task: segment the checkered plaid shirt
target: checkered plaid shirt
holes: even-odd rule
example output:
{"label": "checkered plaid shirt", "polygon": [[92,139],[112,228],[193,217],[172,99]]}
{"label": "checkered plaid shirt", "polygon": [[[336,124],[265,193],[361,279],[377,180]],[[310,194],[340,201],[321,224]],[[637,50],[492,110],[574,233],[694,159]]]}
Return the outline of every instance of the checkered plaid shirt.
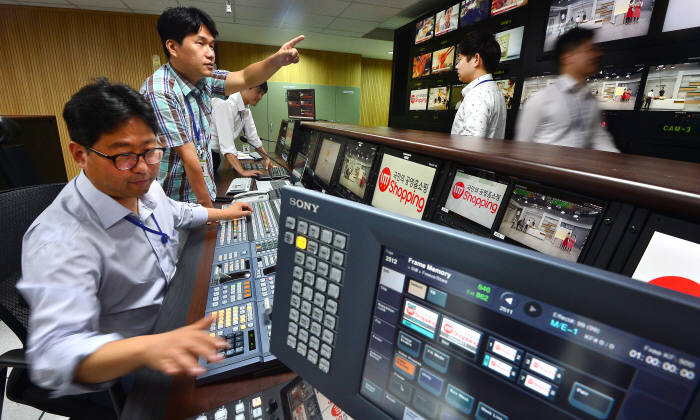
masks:
{"label": "checkered plaid shirt", "polygon": [[[213,173],[212,155],[210,142],[211,128],[211,95],[225,99],[225,81],[228,71],[215,70],[213,77],[203,79],[193,85],[174,69],[170,64],[166,63],[153,73],[143,84],[140,91],[150,102],[154,109],[160,128],[158,136],[163,145],[167,147],[160,165],[158,179],[167,195],[177,201],[197,203],[197,199],[187,179],[183,164],[179,155],[173,148],[190,142],[194,143],[196,149],[206,157],[208,172],[204,175],[211,199],[215,200],[216,192]],[[198,141],[195,133],[195,123],[200,135]],[[192,113],[191,115],[185,101],[189,102]]]}

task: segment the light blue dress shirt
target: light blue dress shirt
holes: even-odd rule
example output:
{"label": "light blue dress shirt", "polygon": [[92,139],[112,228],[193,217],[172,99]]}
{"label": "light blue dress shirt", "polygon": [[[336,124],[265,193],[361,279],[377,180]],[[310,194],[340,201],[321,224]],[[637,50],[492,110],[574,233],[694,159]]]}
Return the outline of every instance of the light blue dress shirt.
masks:
{"label": "light blue dress shirt", "polygon": [[[138,216],[95,187],[82,171],[77,177],[67,184],[55,200],[33,223],[24,236],[22,248],[22,277],[16,286],[31,307],[27,356],[30,366],[30,377],[36,385],[53,390],[53,396],[92,392],[107,388],[109,384],[85,385],[74,382],[74,371],[80,362],[106,343],[124,338],[151,333],[166,292],[176,270],[179,229],[203,225],[207,219],[207,210],[199,205],[177,202],[167,197],[158,182],[153,182],[148,192],[138,199]],[[158,230],[152,216],[170,238],[166,244],[162,244],[160,235],[147,232],[123,218],[131,214],[151,229]]]}

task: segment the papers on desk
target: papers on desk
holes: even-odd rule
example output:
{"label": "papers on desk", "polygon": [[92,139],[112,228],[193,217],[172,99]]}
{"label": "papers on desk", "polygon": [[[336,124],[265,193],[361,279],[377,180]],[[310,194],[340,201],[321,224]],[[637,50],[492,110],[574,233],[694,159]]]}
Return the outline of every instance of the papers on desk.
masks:
{"label": "papers on desk", "polygon": [[250,154],[238,151],[236,153],[236,157],[240,160],[254,160],[255,158]]}

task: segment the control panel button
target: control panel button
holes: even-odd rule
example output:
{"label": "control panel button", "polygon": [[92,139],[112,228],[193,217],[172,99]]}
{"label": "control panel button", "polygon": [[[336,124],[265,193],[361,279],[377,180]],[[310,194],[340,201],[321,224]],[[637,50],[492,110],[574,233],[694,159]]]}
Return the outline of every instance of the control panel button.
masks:
{"label": "control panel button", "polygon": [[302,236],[297,236],[296,241],[296,247],[303,250],[306,249],[307,244],[307,240],[306,237]]}
{"label": "control panel button", "polygon": [[342,250],[345,249],[346,243],[346,238],[345,236],[340,234],[336,234],[333,241],[333,246]]}
{"label": "control panel button", "polygon": [[294,263],[298,265],[303,265],[305,262],[305,255],[303,252],[297,251],[296,251],[294,255]]}
{"label": "control panel button", "polygon": [[308,343],[309,347],[317,351],[318,351],[320,346],[320,342],[319,338],[315,336],[311,336]]}
{"label": "control panel button", "polygon": [[303,278],[303,270],[301,267],[295,266],[293,268],[293,278],[300,280]]}
{"label": "control panel button", "polygon": [[318,244],[316,241],[308,240],[307,243],[307,251],[310,253],[315,255],[317,253],[318,249]]}
{"label": "control panel button", "polygon": [[290,245],[294,243],[294,234],[291,232],[287,231],[284,235],[284,241],[285,243]]}
{"label": "control panel button", "polygon": [[326,292],[327,282],[324,278],[321,277],[317,277],[316,280],[315,286],[317,290],[321,292]]}
{"label": "control panel button", "polygon": [[290,216],[287,216],[285,220],[285,227],[288,229],[294,229],[296,221],[294,217]]}
{"label": "control panel button", "polygon": [[332,263],[335,264],[339,266],[343,266],[344,262],[344,255],[342,252],[336,251],[334,250],[332,254]]}
{"label": "control panel button", "polygon": [[318,365],[320,370],[327,374],[328,372],[329,374],[330,364],[327,359],[321,358],[319,361]]}
{"label": "control panel button", "polygon": [[328,291],[327,289],[328,296],[332,298],[337,299],[339,296],[340,289],[338,285],[332,283],[328,285]]}
{"label": "control panel button", "polygon": [[337,314],[337,303],[335,300],[329,299],[328,299],[326,303],[326,311],[332,314]]}
{"label": "control panel button", "polygon": [[322,242],[329,244],[332,242],[332,235],[333,235],[331,231],[327,229],[322,229],[320,238]]}
{"label": "control panel button", "polygon": [[330,271],[330,275],[329,276],[330,280],[336,283],[341,283],[342,279],[342,270],[339,269],[335,267],[332,267]]}
{"label": "control panel button", "polygon": [[300,234],[305,235],[307,235],[308,231],[308,223],[304,221],[300,220],[297,225],[297,230]]}
{"label": "control panel button", "polygon": [[332,355],[332,348],[326,344],[322,344],[321,346],[320,353],[324,358],[330,359]]}
{"label": "control panel button", "polygon": [[328,329],[324,329],[321,337],[324,342],[330,345],[333,345],[334,337],[334,333]]}
{"label": "control panel button", "polygon": [[320,230],[319,226],[312,224],[310,226],[309,224],[308,232],[309,236],[313,237],[313,238],[317,239],[319,238]]}
{"label": "control panel button", "polygon": [[327,261],[331,260],[330,259],[331,251],[329,247],[322,245],[319,247],[319,251],[318,253],[319,257]]}
{"label": "control panel button", "polygon": [[304,283],[310,286],[313,286],[315,282],[316,278],[314,274],[312,272],[308,272],[308,270],[304,275]]}

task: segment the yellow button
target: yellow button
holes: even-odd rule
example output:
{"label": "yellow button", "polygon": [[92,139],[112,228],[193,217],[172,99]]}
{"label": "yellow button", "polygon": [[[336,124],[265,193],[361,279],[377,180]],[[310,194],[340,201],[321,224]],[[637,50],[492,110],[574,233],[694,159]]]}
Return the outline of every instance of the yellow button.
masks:
{"label": "yellow button", "polygon": [[246,317],[245,315],[241,315],[240,317],[240,321],[241,323],[245,323],[246,321]]}
{"label": "yellow button", "polygon": [[229,319],[227,319],[225,324],[226,328],[227,328],[231,326],[231,320]]}
{"label": "yellow button", "polygon": [[241,330],[245,330],[246,329],[246,325],[242,324],[241,324],[240,328]]}
{"label": "yellow button", "polygon": [[307,241],[307,239],[303,236],[297,236],[296,240],[296,244],[297,248],[304,250],[306,249]]}
{"label": "yellow button", "polygon": [[211,337],[215,337],[217,335],[213,332],[211,332],[210,335]]}

